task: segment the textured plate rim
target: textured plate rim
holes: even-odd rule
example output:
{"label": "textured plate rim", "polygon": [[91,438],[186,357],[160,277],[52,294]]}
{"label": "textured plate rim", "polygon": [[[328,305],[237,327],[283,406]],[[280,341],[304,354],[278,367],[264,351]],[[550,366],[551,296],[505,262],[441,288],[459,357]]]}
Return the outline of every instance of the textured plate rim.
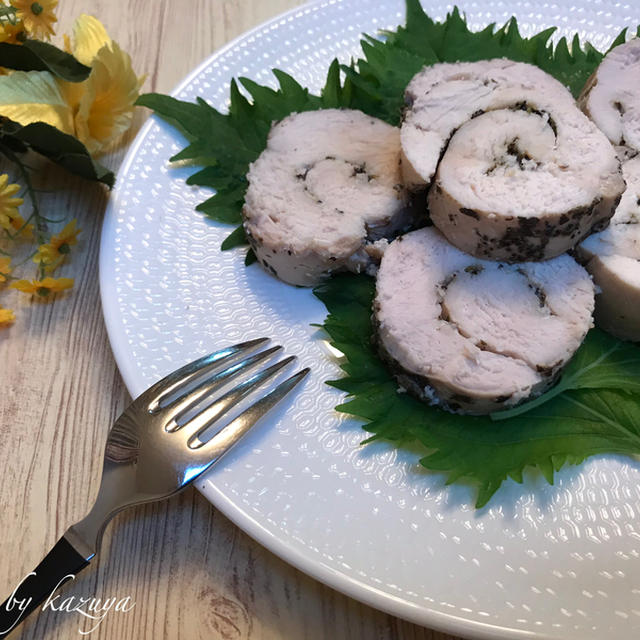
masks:
{"label": "textured plate rim", "polygon": [[[211,482],[195,482],[194,487],[216,508],[254,540],[288,564],[337,591],[379,610],[434,630],[480,640],[557,640],[557,637],[534,631],[480,622],[429,607],[417,605],[348,576],[311,555],[289,546],[286,541],[277,537]],[[106,239],[111,237],[114,221],[112,210],[118,186],[118,181],[108,202],[102,226],[99,254],[99,282],[102,311],[111,348],[119,371],[130,394],[134,397],[144,390],[127,349],[125,336],[118,321],[118,306],[109,303],[116,298],[114,280],[108,277],[113,263],[108,259],[110,246]],[[269,27],[297,14],[311,10],[319,10],[342,0],[308,0],[304,4],[279,14],[241,34],[210,54],[170,91],[168,95],[177,96],[217,58],[235,48],[247,39],[258,36]],[[118,170],[118,176],[127,173],[153,126],[162,121],[152,114],[135,136]]]}

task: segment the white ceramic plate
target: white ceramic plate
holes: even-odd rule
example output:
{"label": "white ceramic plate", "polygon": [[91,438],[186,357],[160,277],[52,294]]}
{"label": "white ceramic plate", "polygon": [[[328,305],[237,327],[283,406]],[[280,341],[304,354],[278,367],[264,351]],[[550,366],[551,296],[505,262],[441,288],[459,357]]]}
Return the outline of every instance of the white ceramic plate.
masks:
{"label": "white ceramic plate", "polygon": [[[417,452],[398,452],[383,443],[359,447],[363,433],[356,423],[344,420],[332,410],[342,396],[322,383],[339,372],[311,324],[324,318],[324,308],[308,290],[294,289],[266,275],[255,265],[246,270],[240,251],[220,253],[219,245],[230,229],[207,221],[192,209],[206,194],[184,184],[189,170],[169,168],[167,159],[185,144],[174,130],[153,117],[141,132],[122,166],[104,224],[100,268],[104,313],[116,359],[129,390],[135,396],[161,376],[203,353],[236,341],[269,334],[314,371],[292,403],[260,426],[197,486],[210,501],[259,542],[304,571],[334,587],[376,607],[430,627],[479,638],[600,639],[611,634],[627,640],[640,632],[640,466],[626,458],[602,457],[562,472],[553,488],[531,474],[523,486],[508,482],[482,511],[473,510],[473,493],[465,487],[444,487],[442,478],[419,469]],[[181,99],[205,98],[217,108],[225,108],[231,77],[242,75],[274,85],[269,69],[277,67],[292,73],[302,84],[318,90],[332,56],[346,62],[359,51],[359,35],[403,22],[402,1],[334,0],[309,4],[252,31],[207,59],[174,92]],[[464,7],[474,29],[516,14],[525,35],[556,24],[562,34],[578,33],[603,49],[622,26],[636,24],[640,17],[628,4],[580,0],[571,5],[540,1],[475,0]],[[424,3],[431,16],[444,17],[446,5],[436,1]]]}

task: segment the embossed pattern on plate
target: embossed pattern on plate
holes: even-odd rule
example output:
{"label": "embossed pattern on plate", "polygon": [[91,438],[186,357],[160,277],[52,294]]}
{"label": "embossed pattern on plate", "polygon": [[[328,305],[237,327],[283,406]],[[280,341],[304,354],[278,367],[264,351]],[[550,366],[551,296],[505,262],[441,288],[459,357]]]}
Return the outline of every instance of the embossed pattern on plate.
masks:
{"label": "embossed pattern on plate", "polygon": [[[522,487],[509,481],[482,511],[470,507],[474,494],[464,486],[444,487],[442,478],[419,469],[417,451],[397,452],[382,442],[361,448],[362,429],[331,410],[342,396],[322,383],[339,372],[311,323],[321,321],[325,310],[309,291],[289,287],[264,274],[257,266],[245,269],[241,252],[219,252],[220,243],[230,229],[208,222],[192,209],[206,194],[185,184],[187,170],[168,167],[168,158],[185,144],[174,130],[154,118],[139,135],[124,163],[104,222],[100,266],[104,314],[118,365],[133,396],[175,367],[223,344],[269,334],[314,371],[293,403],[256,430],[201,482],[198,488],[243,529],[286,560],[336,588],[377,607],[428,626],[478,638],[600,639],[611,634],[630,639],[640,632],[640,524],[640,465],[626,458],[601,457],[562,472],[553,488],[531,473]],[[394,27],[404,19],[401,0],[366,3],[355,0],[314,2],[252,31],[208,59],[181,84],[174,94],[189,101],[200,95],[218,108],[225,108],[231,77],[243,75],[274,86],[270,68],[284,68],[311,89],[319,89],[331,57],[346,61],[359,52],[359,33]],[[640,22],[640,15],[627,3],[582,0],[569,4],[527,1],[476,0],[463,6],[474,29],[518,15],[524,35],[557,24],[561,35],[579,34],[603,49],[621,27]],[[444,17],[445,3],[422,2],[430,16]]]}

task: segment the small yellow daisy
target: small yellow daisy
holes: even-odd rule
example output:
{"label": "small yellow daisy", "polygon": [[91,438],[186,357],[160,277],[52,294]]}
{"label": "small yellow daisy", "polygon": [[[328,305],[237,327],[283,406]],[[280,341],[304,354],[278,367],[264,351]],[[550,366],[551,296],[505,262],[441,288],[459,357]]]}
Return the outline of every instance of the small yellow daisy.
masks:
{"label": "small yellow daisy", "polygon": [[18,197],[14,197],[21,187],[17,184],[9,184],[9,176],[6,174],[0,174],[0,227],[10,231],[16,230],[13,221],[19,217],[18,208],[23,203],[23,199]]}
{"label": "small yellow daisy", "polygon": [[40,245],[33,259],[34,262],[43,264],[47,273],[53,272],[63,261],[65,257],[70,251],[70,246],[77,244],[77,235],[82,231],[76,228],[76,219],[71,220],[60,233],[53,236],[48,244]]}
{"label": "small yellow daisy", "polygon": [[25,28],[23,23],[19,20],[13,23],[8,20],[2,20],[0,23],[0,42],[6,42],[12,44],[18,44],[25,35]]}
{"label": "small yellow daisy", "polygon": [[31,294],[36,294],[43,298],[47,298],[50,294],[60,292],[72,288],[74,280],[70,278],[56,278],[47,277],[41,280],[19,280],[11,284],[11,287],[23,292]]}
{"label": "small yellow daisy", "polygon": [[16,16],[19,21],[22,21],[25,30],[29,37],[36,39],[49,39],[55,32],[53,28],[53,24],[58,21],[55,15],[55,10],[59,0],[39,0],[35,2],[31,0],[11,0],[11,4],[17,11]]}

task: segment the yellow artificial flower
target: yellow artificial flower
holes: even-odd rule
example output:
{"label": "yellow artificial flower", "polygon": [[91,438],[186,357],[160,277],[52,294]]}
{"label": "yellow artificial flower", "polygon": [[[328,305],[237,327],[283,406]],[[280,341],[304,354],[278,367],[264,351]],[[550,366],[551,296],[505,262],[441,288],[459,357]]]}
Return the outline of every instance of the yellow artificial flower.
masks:
{"label": "yellow artificial flower", "polygon": [[77,236],[81,230],[76,228],[76,219],[71,220],[60,233],[53,236],[48,244],[40,245],[33,259],[34,262],[43,264],[47,273],[52,273],[63,261],[70,250],[70,246],[77,244]]}
{"label": "yellow artificial flower", "polygon": [[48,40],[55,32],[52,25],[57,21],[55,10],[59,0],[39,0],[35,1],[29,0],[10,0],[11,5],[17,10],[16,17],[23,22],[25,30],[32,39],[44,39]]}
{"label": "yellow artificial flower", "polygon": [[119,47],[108,35],[104,27],[96,18],[86,15],[81,15],[74,24],[72,46],[68,38],[64,41],[75,57],[86,65],[91,66],[92,70],[88,79],[81,83],[71,83],[59,81],[62,93],[72,111],[76,137],[84,144],[92,155],[96,155],[104,151],[122,135],[131,125],[134,105],[145,77],[137,77],[132,68],[130,56]]}
{"label": "yellow artificial flower", "polygon": [[34,227],[34,224],[26,224],[23,218],[18,212],[18,207],[23,203],[23,199],[18,197],[14,197],[15,193],[20,190],[20,185],[16,184],[8,184],[8,175],[3,173],[0,177],[0,227],[11,232],[18,232],[26,238],[31,238]]}
{"label": "yellow artificial flower", "polygon": [[13,311],[0,307],[0,326],[10,324],[14,322],[15,318]]}
{"label": "yellow artificial flower", "polygon": [[72,288],[74,280],[70,278],[56,278],[47,277],[41,280],[32,280],[31,282],[27,280],[19,280],[11,284],[11,287],[23,292],[37,295],[43,298],[47,297],[52,293],[57,293]]}
{"label": "yellow artificial flower", "polygon": [[8,20],[2,20],[0,23],[0,42],[6,42],[12,44],[16,44],[20,42],[25,30],[24,24],[19,20],[13,23]]}
{"label": "yellow artificial flower", "polygon": [[5,282],[12,270],[11,265],[10,267],[11,258],[7,257],[0,257],[0,282]]}
{"label": "yellow artificial flower", "polygon": [[23,203],[23,199],[18,197],[14,197],[21,187],[17,184],[9,184],[9,178],[8,174],[0,174],[0,227],[10,231],[15,228],[13,221],[19,216],[18,207]]}
{"label": "yellow artificial flower", "polygon": [[[130,58],[108,35],[103,25],[94,17],[82,15],[74,23],[73,42],[66,36],[64,45],[75,57],[92,69],[89,77],[81,83],[72,83],[56,78],[49,71],[15,71],[6,76],[0,75],[0,114],[24,126],[34,122],[44,122],[82,141],[93,156],[102,153],[130,127],[133,116],[134,105],[145,77],[137,77],[132,68]],[[36,4],[44,8],[40,15],[53,8],[52,0],[43,0],[38,3],[28,4],[26,0],[12,0],[13,6],[20,11],[27,11]],[[27,31],[29,25],[23,17]]]}

